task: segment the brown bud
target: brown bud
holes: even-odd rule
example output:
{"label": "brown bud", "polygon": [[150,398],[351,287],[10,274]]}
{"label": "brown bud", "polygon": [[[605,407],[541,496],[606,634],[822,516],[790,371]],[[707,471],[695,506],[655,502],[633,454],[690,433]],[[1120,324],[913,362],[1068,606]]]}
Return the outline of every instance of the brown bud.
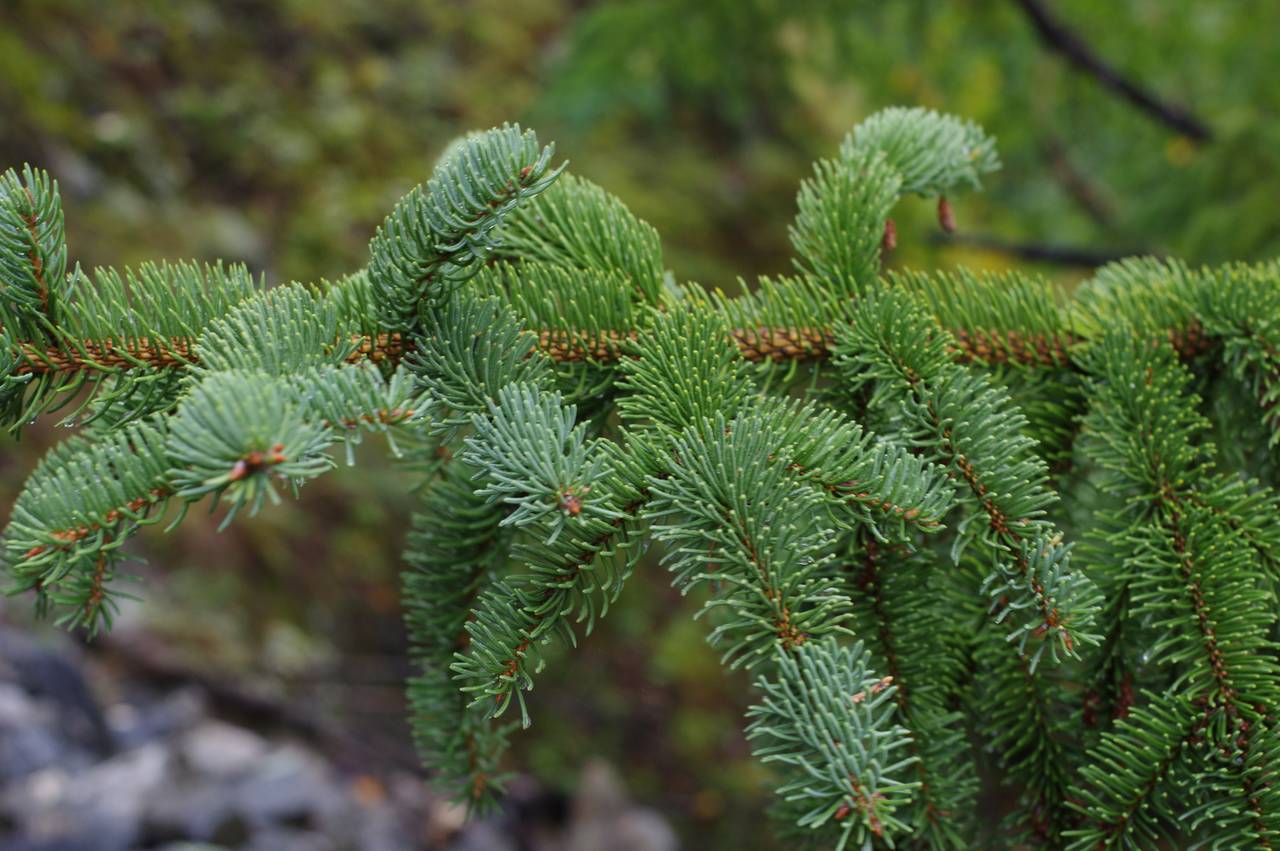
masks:
{"label": "brown bud", "polygon": [[938,222],[943,231],[949,233],[953,233],[956,229],[956,222],[954,213],[946,197],[940,195],[937,210]]}
{"label": "brown bud", "polygon": [[571,516],[577,516],[581,513],[582,507],[580,499],[571,491],[564,493],[559,506]]}
{"label": "brown bud", "polygon": [[881,245],[882,253],[886,254],[893,251],[897,245],[897,238],[896,225],[893,219],[886,219]]}

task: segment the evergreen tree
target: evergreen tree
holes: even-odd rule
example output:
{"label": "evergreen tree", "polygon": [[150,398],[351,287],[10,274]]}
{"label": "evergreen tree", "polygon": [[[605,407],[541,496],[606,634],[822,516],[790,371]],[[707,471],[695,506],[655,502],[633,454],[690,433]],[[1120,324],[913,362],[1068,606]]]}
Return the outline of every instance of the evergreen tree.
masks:
{"label": "evergreen tree", "polygon": [[[1172,260],[1138,259],[1106,267],[1071,297],[1024,273],[881,273],[896,235],[890,212],[905,193],[938,198],[940,220],[951,225],[947,194],[975,187],[999,162],[982,129],[921,109],[890,109],[870,117],[802,184],[792,236],[797,270],[729,299],[667,274],[656,233],[600,187],[565,174],[531,132],[509,126],[461,139],[426,182],[399,202],[372,239],[368,267],[335,283],[265,287],[240,266],[159,264],[121,272],[70,267],[57,185],[30,167],[0,179],[0,410],[11,429],[69,405],[80,431],[44,459],[15,504],[2,546],[12,584],[66,624],[93,632],[110,625],[125,541],[205,498],[225,505],[227,523],[334,467],[333,450],[377,431],[422,476],[422,508],[407,539],[403,602],[418,671],[409,686],[417,744],[437,783],[480,810],[502,793],[508,735],[531,720],[527,701],[550,643],[576,644],[605,616],[650,545],[681,593],[702,589],[709,642],[757,683],[746,734],[776,778],[778,827],[811,847],[1273,847],[1280,836],[1280,687],[1276,615],[1280,560],[1276,452],[1280,442],[1280,263],[1195,270]],[[1000,827],[974,817],[985,781],[1018,802]]]}

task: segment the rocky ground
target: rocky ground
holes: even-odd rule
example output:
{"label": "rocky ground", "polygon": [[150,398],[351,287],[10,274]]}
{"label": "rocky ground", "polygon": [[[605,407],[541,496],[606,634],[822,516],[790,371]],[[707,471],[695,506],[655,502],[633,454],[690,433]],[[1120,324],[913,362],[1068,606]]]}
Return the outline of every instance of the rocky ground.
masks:
{"label": "rocky ground", "polygon": [[[39,644],[17,631],[0,627],[0,851],[216,851],[406,851],[410,849],[450,849],[454,851],[671,851],[678,846],[670,827],[656,813],[631,805],[613,770],[602,764],[587,766],[573,796],[555,795],[527,779],[517,780],[505,813],[484,822],[465,824],[458,808],[428,794],[410,761],[353,757],[336,735],[287,712],[271,717],[270,709],[200,681],[184,683],[171,675],[157,688],[154,675],[132,682],[113,668],[110,698],[99,697],[103,658],[81,652],[70,640]],[[271,723],[255,724],[227,716],[229,707]]]}

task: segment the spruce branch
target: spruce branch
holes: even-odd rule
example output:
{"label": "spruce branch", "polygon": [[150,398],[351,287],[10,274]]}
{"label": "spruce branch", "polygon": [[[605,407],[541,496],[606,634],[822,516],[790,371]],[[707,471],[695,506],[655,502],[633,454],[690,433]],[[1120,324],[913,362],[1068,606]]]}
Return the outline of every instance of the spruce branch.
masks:
{"label": "spruce branch", "polygon": [[[8,374],[67,377],[82,373],[110,373],[141,369],[179,370],[199,363],[190,340],[178,337],[155,341],[145,338],[124,343],[81,342],[73,353],[57,348],[42,349],[24,341],[13,345],[20,359]],[[1055,368],[1063,366],[1063,353],[1081,340],[1069,336],[1047,337],[1015,331],[993,332],[981,329],[973,331],[959,328],[955,330],[954,353],[959,362],[1011,363],[1034,367]],[[730,327],[727,332],[742,359],[755,363],[768,362],[821,361],[829,358],[835,342],[834,332],[822,327],[757,325],[748,327]],[[571,363],[588,361],[611,365],[625,359],[627,351],[646,333],[641,330],[564,330],[547,328],[533,330],[538,350],[557,362]],[[351,345],[350,363],[366,359],[376,363],[397,363],[414,351],[414,345],[398,332],[335,340],[332,345]],[[1199,355],[1204,346],[1192,343],[1186,350]]]}
{"label": "spruce branch", "polygon": [[475,619],[467,623],[468,645],[452,665],[455,678],[477,707],[486,704],[489,717],[501,716],[514,698],[520,707],[523,725],[530,724],[524,695],[543,663],[538,645],[557,635],[571,644],[576,641],[570,620],[585,621],[588,633],[619,593],[642,549],[636,544],[637,516],[647,496],[613,444],[597,440],[587,443],[583,425],[574,426],[575,409],[564,405],[559,395],[518,383],[504,388],[487,415],[473,415],[474,437],[467,438],[466,460],[479,470],[484,484],[479,493],[494,503],[515,507],[500,523],[520,531],[509,552],[512,560],[526,568],[493,584],[477,599]]}
{"label": "spruce branch", "polygon": [[209,495],[227,500],[231,507],[226,522],[246,504],[256,513],[267,498],[278,503],[277,484],[295,489],[302,480],[320,475],[333,465],[324,451],[329,443],[329,433],[321,423],[307,421],[302,406],[288,401],[285,380],[245,371],[216,372],[200,383],[175,413],[165,449],[173,464],[169,478],[177,495],[190,500]]}
{"label": "spruce branch", "polygon": [[817,485],[830,497],[855,511],[858,523],[882,539],[887,535],[900,535],[911,529],[927,533],[940,531],[943,519],[954,503],[954,489],[940,468],[926,463],[903,447],[885,442],[833,409],[766,398],[749,414],[735,418],[769,433],[770,460],[782,460],[786,470],[805,482]]}
{"label": "spruce branch", "polygon": [[589,453],[585,426],[576,424],[576,408],[564,405],[558,393],[545,393],[530,384],[511,384],[502,388],[486,415],[472,416],[473,436],[466,438],[468,462],[484,471],[486,484],[477,492],[510,508],[502,524],[519,528],[541,522],[549,531],[546,543],[552,545],[565,525],[573,520],[591,518],[613,520],[617,516],[607,503],[600,506],[590,494],[593,482],[600,478],[609,457],[599,453]]}
{"label": "spruce branch", "polygon": [[1255,841],[1264,849],[1280,848],[1280,783],[1276,780],[1280,765],[1280,730],[1273,716],[1263,722],[1251,725],[1246,730],[1242,747],[1244,762],[1240,772],[1241,778],[1239,792],[1243,800],[1244,822],[1240,835]]}
{"label": "spruce branch", "polygon": [[908,805],[916,783],[897,779],[908,772],[914,759],[898,754],[910,743],[907,731],[895,723],[892,680],[870,673],[862,643],[842,647],[829,637],[777,656],[777,676],[756,681],[762,699],[749,710],[748,737],[756,742],[754,753],[765,762],[782,766],[784,783],[777,789],[799,825],[834,843],[836,851],[849,846],[869,847],[875,837],[888,841],[910,829],[897,814]]}
{"label": "spruce branch", "polygon": [[100,408],[112,408],[116,423],[139,418],[171,406],[176,399],[176,383],[163,374],[192,366],[196,337],[203,326],[255,292],[255,282],[241,266],[181,264],[147,264],[120,274],[110,270],[97,270],[94,280],[77,268],[68,278],[67,292],[60,299],[59,322],[34,338],[14,338],[6,324],[6,362],[0,416],[14,428],[27,419],[66,405],[87,387],[92,391],[81,404],[97,400]]}
{"label": "spruce branch", "polygon": [[197,375],[231,371],[259,372],[271,376],[289,376],[316,366],[341,364],[349,360],[354,345],[339,335],[337,311],[321,294],[300,285],[293,284],[272,288],[245,299],[225,314],[211,321],[198,338],[195,349],[198,358]]}
{"label": "spruce branch", "polygon": [[863,152],[877,151],[900,177],[899,193],[912,193],[927,197],[942,197],[950,190],[962,188],[980,189],[982,175],[1000,169],[1000,164],[994,141],[978,125],[922,108],[891,107],[877,112],[858,124],[845,138],[841,146],[841,158],[850,161]]}
{"label": "spruce branch", "polygon": [[[552,334],[569,350],[578,347],[578,340],[588,349],[593,341],[630,334],[642,326],[642,319],[633,286],[627,276],[615,270],[578,268],[530,260],[492,263],[479,273],[468,289],[477,294],[490,295],[503,301],[528,329],[537,329],[541,350],[549,347],[541,340]],[[616,360],[617,354],[607,360]]]}
{"label": "spruce branch", "polygon": [[[1106,543],[1118,553],[1114,570],[1132,593],[1134,612],[1153,632],[1144,653],[1172,672],[1169,692],[1197,705],[1204,718],[1193,739],[1229,752],[1277,699],[1280,674],[1269,633],[1275,614],[1259,607],[1233,605],[1227,601],[1247,599],[1263,588],[1265,563],[1229,523],[1237,490],[1213,470],[1213,447],[1197,439],[1209,426],[1193,405],[1178,404],[1187,398],[1191,377],[1168,346],[1153,347],[1118,332],[1093,349],[1086,362],[1094,407],[1089,416],[1089,450],[1108,475],[1102,487],[1122,502],[1109,519]],[[1151,824],[1146,803],[1155,796],[1164,799],[1175,790],[1161,775],[1138,787],[1086,770],[1089,831],[1081,836],[1091,839],[1101,830],[1121,841],[1134,830],[1153,835],[1172,833],[1174,827]],[[1097,747],[1129,749],[1159,734],[1170,748],[1188,736],[1171,734],[1175,724],[1156,709],[1138,710]],[[1198,823],[1223,825],[1235,810],[1219,796],[1203,804]],[[1151,696],[1152,707],[1166,704],[1170,696]]]}
{"label": "spruce branch", "polygon": [[36,590],[43,606],[51,602],[66,611],[65,622],[72,626],[87,626],[92,632],[103,625],[105,585],[112,575],[119,548],[138,527],[159,521],[173,491],[169,483],[165,422],[154,420],[139,422],[105,435],[97,443],[76,437],[55,447],[30,476],[16,503],[4,538],[5,560],[15,583],[11,591]]}
{"label": "spruce branch", "polygon": [[95,431],[93,438],[77,437],[58,446],[30,476],[16,505],[5,539],[5,554],[20,589],[37,587],[57,603],[59,583],[81,581],[87,573],[100,578],[64,596],[79,606],[92,596],[96,613],[116,552],[138,527],[158,522],[170,498],[192,501],[208,494],[226,495],[235,511],[245,503],[258,508],[266,496],[274,497],[273,481],[292,486],[333,466],[324,451],[336,439],[355,440],[359,431],[391,432],[412,427],[427,411],[402,372],[386,380],[370,366],[327,367],[284,378],[234,371],[214,373],[190,391],[173,417],[157,416]]}
{"label": "spruce branch", "polygon": [[503,388],[517,384],[549,388],[553,380],[548,360],[536,350],[534,336],[523,330],[515,314],[494,297],[475,298],[468,293],[459,293],[443,305],[424,315],[422,332],[405,362],[419,384],[440,409],[439,422],[441,427],[455,429],[470,425],[474,415],[487,413]]}
{"label": "spruce branch", "polygon": [[136,355],[147,367],[170,361],[184,366],[190,359],[196,338],[209,323],[231,311],[236,305],[261,291],[263,285],[243,265],[199,264],[192,262],[146,263],[119,271],[108,268],[96,268],[91,275],[77,269],[72,278],[73,288],[60,325],[59,341],[63,355],[72,364],[86,362],[95,349],[121,359]]}
{"label": "spruce branch", "polygon": [[1202,701],[1198,704],[1182,696],[1147,695],[1148,702],[1118,723],[1114,731],[1105,734],[1080,774],[1090,785],[1076,793],[1069,805],[1083,812],[1089,820],[1084,826],[1066,831],[1072,849],[1125,848],[1138,844],[1153,845],[1161,841],[1177,841],[1182,834],[1176,802],[1183,796],[1169,796],[1168,790],[1190,791],[1194,771],[1190,757],[1203,751],[1206,732],[1214,721],[1215,712]]}
{"label": "spruce branch", "polygon": [[934,848],[967,848],[970,840],[978,781],[962,729],[963,715],[950,706],[959,688],[962,651],[968,640],[956,626],[948,606],[950,602],[928,557],[901,544],[883,544],[866,534],[861,542],[841,561],[840,574],[855,606],[854,633],[876,638],[866,644],[878,670],[884,670],[894,683],[893,701],[898,707],[898,719],[911,735],[907,753],[913,758],[917,787],[908,823],[915,825],[913,836]]}
{"label": "spruce branch", "polygon": [[1186,361],[1202,355],[1210,349],[1212,342],[1195,307],[1204,279],[1181,261],[1156,257],[1135,257],[1108,264],[1078,288],[1073,301],[1073,320],[1080,334],[1089,340],[1100,340],[1118,325],[1130,329],[1132,333],[1150,339],[1166,339]]}
{"label": "spruce branch", "polygon": [[[570,619],[587,622],[587,631],[616,598],[642,550],[636,534],[636,518],[645,501],[643,492],[630,492],[631,501],[624,504],[617,498],[627,495],[628,487],[616,484],[612,494],[617,516],[610,521],[594,517],[567,526],[558,535],[554,547],[538,536],[538,530],[524,531],[511,550],[512,561],[525,565],[526,571],[503,578],[480,594],[473,609],[475,618],[466,622],[467,642],[451,666],[455,681],[471,698],[471,704],[493,719],[503,714],[514,699],[520,707],[522,726],[529,727],[530,720],[524,693],[533,688],[533,676],[544,666],[540,646],[556,635],[569,644],[577,643]],[[596,500],[603,503],[605,484],[595,484]]]}
{"label": "spruce branch", "polygon": [[[409,372],[401,367],[388,377],[369,362],[338,366],[329,364],[303,369],[287,383],[286,395],[299,406],[308,421],[318,423],[349,448],[360,442],[365,433],[377,433],[386,436],[393,454],[400,455],[395,437],[402,435],[412,440],[425,424],[434,421],[436,410],[420,391]],[[355,463],[348,453],[348,465]]]}
{"label": "spruce branch", "polygon": [[[990,736],[1008,774],[1023,786],[1021,815],[1034,836],[1052,837],[1061,829],[1058,815],[1066,790],[1058,717],[1063,695],[1036,669],[1045,655],[1055,663],[1063,656],[1076,656],[1096,638],[1089,632],[1097,605],[1095,588],[1069,564],[1069,548],[1044,514],[1056,499],[1048,485],[1046,464],[1034,453],[1035,443],[1021,431],[1025,421],[1002,390],[950,359],[947,336],[913,293],[899,285],[862,299],[843,334],[835,365],[852,388],[871,385],[870,409],[883,415],[890,432],[948,470],[962,489],[967,513],[957,525],[951,553],[956,560],[971,541],[978,541],[991,560],[979,590],[988,601],[991,624],[976,651],[985,685],[980,727]],[[1021,694],[1021,701],[995,710],[1000,692]]]}
{"label": "spruce branch", "polygon": [[960,523],[954,551],[957,555],[971,538],[979,539],[994,553],[994,569],[983,582],[995,621],[1008,624],[1019,653],[1028,652],[1033,668],[1044,653],[1075,655],[1078,640],[1092,640],[1087,632],[1094,605],[1092,584],[1069,567],[1069,551],[1052,525],[1042,517],[1056,498],[1048,486],[1046,465],[1033,453],[1034,441],[1019,432],[1025,420],[1010,404],[1006,395],[983,378],[950,361],[947,336],[911,296],[895,287],[860,304],[853,323],[847,326],[837,366],[854,387],[872,383],[872,408],[898,411],[892,418],[908,442],[942,465],[971,492],[967,502],[974,507]]}
{"label": "spruce branch", "polygon": [[512,125],[469,136],[446,155],[424,187],[416,187],[400,200],[378,230],[370,244],[369,278],[378,303],[381,327],[389,331],[404,331],[414,328],[420,303],[438,301],[473,275],[498,246],[500,225],[509,212],[548,187],[564,167],[550,168],[554,146],[539,147],[535,134]]}
{"label": "spruce branch", "polygon": [[143,337],[126,343],[79,341],[72,352],[68,352],[59,347],[39,348],[25,341],[16,344],[22,360],[11,372],[17,375],[39,375],[53,373],[101,372],[108,373],[129,369],[165,369],[189,366],[195,362],[191,340],[179,337],[158,339]]}
{"label": "spruce branch", "polygon": [[[574,645],[615,602],[651,540],[678,590],[705,589],[709,637],[728,667],[752,667],[761,693],[748,728],[758,756],[778,768],[778,817],[802,838],[828,846],[966,848],[985,841],[975,811],[980,781],[997,772],[1019,803],[1003,833],[1013,845],[1146,847],[1158,839],[1212,847],[1276,844],[1280,662],[1275,604],[1280,585],[1280,505],[1262,443],[1278,443],[1280,264],[1193,269],[1177,261],[1143,257],[1107,265],[1068,298],[1046,281],[1016,272],[881,273],[881,254],[897,235],[889,215],[904,192],[938,197],[939,226],[955,227],[949,197],[999,166],[991,140],[975,126],[921,109],[883,111],[863,122],[802,186],[793,230],[798,274],[761,280],[737,298],[677,283],[664,269],[657,234],[601,188],[550,167],[551,149],[514,126],[465,137],[450,148],[427,184],[404,197],[372,239],[370,265],[329,284],[265,287],[240,267],[158,264],[120,271],[68,269],[57,186],[33,169],[0,177],[0,415],[10,427],[65,406],[81,432],[49,454],[19,496],[2,548],[11,577],[64,623],[94,631],[110,625],[125,548],[133,533],[205,497],[250,511],[334,467],[333,451],[379,433],[408,465],[427,473],[424,502],[406,546],[405,609],[416,671],[409,687],[415,742],[440,784],[478,811],[501,796],[510,705],[529,723],[528,697],[552,642]],[[1194,389],[1211,388],[1221,451]],[[1075,553],[1064,532],[1080,529],[1086,545]]]}
{"label": "spruce branch", "polygon": [[977,728],[998,757],[1004,783],[1017,789],[1018,808],[1012,812],[1005,826],[1014,839],[1049,847],[1059,847],[1064,830],[1074,822],[1065,805],[1069,799],[1072,752],[1066,708],[1073,704],[1063,686],[1049,669],[1033,667],[1026,655],[1010,652],[997,625],[986,625],[974,647],[975,682],[970,698]]}
{"label": "spruce branch", "polygon": [[730,416],[744,404],[752,390],[745,365],[736,357],[729,333],[721,317],[707,309],[694,309],[659,315],[645,336],[636,340],[631,350],[637,356],[623,362],[620,388],[624,394],[617,405],[624,421],[645,423],[675,431],[719,415]]}
{"label": "spruce branch", "polygon": [[1204,322],[1206,332],[1222,342],[1224,363],[1232,376],[1248,388],[1257,400],[1263,422],[1269,431],[1269,448],[1280,446],[1280,284],[1280,262],[1273,262],[1254,267],[1234,264],[1213,272],[1202,272],[1196,307]]}
{"label": "spruce branch", "polygon": [[662,303],[664,268],[659,236],[652,226],[634,216],[619,199],[589,181],[572,174],[564,174],[554,185],[527,204],[515,209],[507,218],[501,243],[496,248],[497,255],[606,275],[619,275],[628,282],[626,289],[639,303],[654,305]]}
{"label": "spruce branch", "polygon": [[672,438],[666,474],[651,479],[652,502],[647,512],[655,540],[669,545],[664,560],[682,594],[707,583],[721,589],[703,611],[723,614],[708,641],[723,648],[723,661],[731,666],[753,666],[772,658],[777,647],[790,651],[836,628],[847,618],[848,602],[825,569],[835,541],[831,522],[823,523],[824,507],[821,492],[796,481],[774,455],[779,449],[763,420],[750,416],[729,421],[719,415]]}
{"label": "spruce branch", "polygon": [[1265,628],[1274,619],[1268,612],[1230,607],[1224,600],[1240,598],[1264,580],[1263,566],[1225,518],[1231,516],[1232,502],[1223,496],[1233,493],[1212,470],[1212,449],[1196,440],[1209,427],[1195,407],[1175,403],[1187,397],[1191,378],[1168,347],[1151,347],[1117,333],[1091,352],[1088,364],[1095,407],[1088,420],[1091,453],[1109,474],[1103,488],[1126,501],[1123,510],[1112,519],[1133,555],[1122,561],[1138,606],[1154,613],[1170,629],[1152,650],[1182,670],[1178,681],[1194,695],[1210,695],[1233,713],[1276,698],[1280,670],[1264,650],[1270,647]]}
{"label": "spruce branch", "polygon": [[405,546],[404,611],[418,673],[409,681],[408,690],[414,739],[424,763],[434,770],[433,781],[441,791],[461,797],[472,810],[483,811],[492,807],[506,780],[498,764],[506,747],[507,729],[489,722],[482,711],[470,707],[448,670],[455,653],[466,646],[469,636],[464,628],[478,594],[493,582],[496,568],[504,561],[508,534],[501,525],[505,509],[477,493],[477,473],[455,458],[447,463],[428,490]]}
{"label": "spruce branch", "polygon": [[923,302],[936,322],[951,332],[953,351],[965,362],[989,365],[1039,365],[1066,370],[1071,365],[1071,350],[1083,341],[1075,331],[1061,291],[1045,279],[1014,272],[992,273],[959,269],[930,275],[911,271],[889,273],[889,285],[911,292]]}
{"label": "spruce branch", "polygon": [[25,166],[20,177],[12,168],[0,175],[0,282],[5,297],[0,302],[0,326],[16,335],[44,339],[59,320],[67,286],[67,255],[63,215],[57,185],[47,173]]}
{"label": "spruce branch", "polygon": [[802,273],[815,276],[834,289],[835,298],[845,299],[861,294],[879,278],[881,243],[888,214],[902,191],[902,175],[889,164],[880,150],[859,148],[836,160],[822,160],[815,164],[813,177],[802,182],[797,203],[797,218],[790,231],[791,241],[799,258],[797,265]]}

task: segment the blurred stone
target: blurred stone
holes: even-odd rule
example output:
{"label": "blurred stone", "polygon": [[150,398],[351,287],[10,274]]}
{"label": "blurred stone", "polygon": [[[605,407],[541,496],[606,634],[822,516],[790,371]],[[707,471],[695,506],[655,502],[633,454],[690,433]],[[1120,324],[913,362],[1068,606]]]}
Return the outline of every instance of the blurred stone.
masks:
{"label": "blurred stone", "polygon": [[255,833],[251,842],[242,846],[241,851],[337,851],[338,847],[332,839],[318,833],[305,831],[282,829],[270,829]]}
{"label": "blurred stone", "polygon": [[469,824],[446,846],[449,851],[522,851],[510,835],[489,822],[474,822]]}
{"label": "blurred stone", "polygon": [[[110,670],[113,703],[98,717],[102,730],[95,733],[95,705],[80,666],[95,666],[94,657],[35,646],[10,636],[0,651],[0,851],[435,851],[670,851],[677,847],[669,826],[658,816],[633,804],[615,773],[603,762],[587,767],[574,801],[528,777],[512,778],[502,811],[482,821],[466,823],[463,810],[435,795],[413,772],[368,770],[368,774],[344,775],[326,753],[315,746],[258,732],[211,716],[207,694],[195,685],[162,692]],[[113,754],[98,748],[103,742],[115,745]]]}
{"label": "blurred stone", "polygon": [[251,838],[251,826],[237,814],[228,814],[225,818],[221,819],[215,827],[210,838],[215,842],[221,845],[232,846],[240,845]]}
{"label": "blurred stone", "polygon": [[80,669],[80,660],[66,644],[58,648],[47,647],[11,630],[0,628],[0,681],[18,689],[56,714],[56,723],[62,737],[70,744],[105,755],[113,751],[111,732]]}
{"label": "blurred stone", "polygon": [[[337,819],[346,820],[351,831],[351,846],[365,851],[400,851],[421,846],[422,827],[425,823],[425,817],[414,818],[413,805],[402,807],[393,799],[394,789],[362,774],[345,787],[347,794],[354,806],[348,805],[328,817],[328,822]],[[371,786],[377,784],[376,794]],[[425,800],[419,803],[425,809]]]}
{"label": "blurred stone", "polygon": [[170,736],[192,727],[204,719],[206,709],[203,694],[197,687],[178,689],[157,700],[134,703],[118,703],[108,709],[107,717],[118,745],[123,748],[135,747],[149,741]]}
{"label": "blurred stone", "polygon": [[4,840],[0,847],[0,851],[115,851],[128,847],[107,836],[95,835],[72,837],[61,836],[49,838],[26,836],[17,837],[11,840]]}
{"label": "blurred stone", "polygon": [[103,762],[75,776],[75,782],[67,785],[68,800],[75,808],[125,819],[137,818],[156,791],[164,786],[169,777],[170,755],[161,744],[151,743]]}
{"label": "blurred stone", "polygon": [[277,824],[300,828],[313,828],[325,813],[333,810],[340,802],[340,792],[335,788],[326,766],[314,755],[293,745],[284,745],[277,748],[258,761],[253,774],[236,788],[237,809],[253,824]]}
{"label": "blurred stone", "polygon": [[20,778],[61,761],[66,755],[67,747],[59,736],[56,715],[45,702],[32,699],[24,689],[12,683],[0,682],[0,784]]}
{"label": "blurred stone", "polygon": [[456,802],[442,799],[430,805],[425,827],[428,837],[436,844],[442,844],[460,833],[467,824],[467,814],[466,807]]}
{"label": "blurred stone", "polygon": [[27,728],[0,731],[0,783],[24,777],[34,772],[59,763],[67,754],[66,749],[54,734],[45,728],[33,725]]}
{"label": "blurred stone", "polygon": [[167,780],[169,757],[162,746],[155,744],[107,760],[91,768],[71,774],[60,769],[47,769],[34,773],[24,784],[15,784],[4,797],[4,809],[19,823],[19,834],[28,839],[55,842],[49,847],[80,847],[74,843],[103,851],[131,848],[135,845],[139,834],[140,818],[146,802]]}
{"label": "blurred stone", "polygon": [[676,835],[668,823],[655,811],[632,805],[617,773],[607,763],[598,760],[590,763],[584,768],[572,806],[572,814],[565,842],[566,851],[676,851],[679,845]]}
{"label": "blurred stone", "polygon": [[218,776],[242,774],[251,771],[267,753],[268,745],[261,737],[244,729],[219,721],[206,721],[185,734],[180,745],[180,752],[186,765],[193,771],[201,775]]}
{"label": "blurred stone", "polygon": [[65,197],[73,197],[78,200],[87,198],[98,192],[102,183],[102,173],[94,162],[72,148],[51,140],[45,147],[49,170],[58,177],[60,187]]}
{"label": "blurred stone", "polygon": [[227,845],[245,841],[250,833],[244,818],[234,810],[235,797],[233,791],[220,785],[200,782],[166,787],[151,798],[142,817],[143,844],[150,845],[179,840],[217,841]]}
{"label": "blurred stone", "polygon": [[8,727],[18,727],[29,723],[40,711],[35,701],[31,699],[26,690],[12,683],[0,682],[0,729]]}

